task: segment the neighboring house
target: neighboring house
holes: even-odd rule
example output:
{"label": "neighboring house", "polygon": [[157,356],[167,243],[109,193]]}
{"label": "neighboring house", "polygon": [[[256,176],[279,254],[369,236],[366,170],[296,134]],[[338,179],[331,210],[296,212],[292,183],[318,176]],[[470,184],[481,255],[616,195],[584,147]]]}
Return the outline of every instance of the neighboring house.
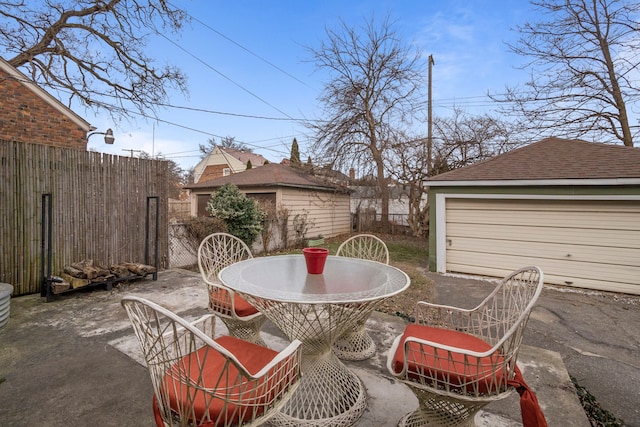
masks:
{"label": "neighboring house", "polygon": [[0,95],[2,99],[0,106],[0,141],[14,141],[41,144],[74,149],[86,150],[87,144],[87,132],[93,130],[89,123],[68,108],[3,59],[0,57]]}
{"label": "neighboring house", "polygon": [[464,273],[500,277],[517,268],[535,264],[542,268],[546,283],[640,295],[640,148],[618,146],[574,140],[548,138],[482,162],[432,177],[424,183],[430,187],[430,207],[429,266],[431,271]]}
{"label": "neighboring house", "polygon": [[349,191],[346,187],[333,185],[306,174],[298,169],[278,164],[266,164],[266,165],[239,173],[207,181],[188,185],[185,188],[190,190],[192,195],[192,215],[202,216],[207,215],[206,204],[216,189],[227,183],[231,183],[237,186],[244,194],[257,200],[271,201],[277,209],[283,207],[289,210],[288,229],[288,240],[292,243],[295,239],[293,219],[296,214],[307,215],[308,221],[313,224],[309,229],[306,237],[310,238],[320,235],[324,237],[331,237],[350,232]]}
{"label": "neighboring house", "polygon": [[245,171],[247,167],[247,162],[251,162],[252,167],[259,167],[265,164],[266,160],[263,156],[248,151],[217,147],[194,167],[194,183],[205,182],[217,178],[231,175],[232,174]]}

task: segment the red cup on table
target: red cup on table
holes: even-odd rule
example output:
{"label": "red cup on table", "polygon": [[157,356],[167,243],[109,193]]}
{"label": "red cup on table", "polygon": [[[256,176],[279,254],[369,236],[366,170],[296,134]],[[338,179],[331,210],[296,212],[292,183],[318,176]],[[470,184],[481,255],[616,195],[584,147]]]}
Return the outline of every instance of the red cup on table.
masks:
{"label": "red cup on table", "polygon": [[303,249],[303,256],[304,254],[308,274],[322,274],[324,269],[325,262],[329,252],[329,250],[325,248],[310,247]]}

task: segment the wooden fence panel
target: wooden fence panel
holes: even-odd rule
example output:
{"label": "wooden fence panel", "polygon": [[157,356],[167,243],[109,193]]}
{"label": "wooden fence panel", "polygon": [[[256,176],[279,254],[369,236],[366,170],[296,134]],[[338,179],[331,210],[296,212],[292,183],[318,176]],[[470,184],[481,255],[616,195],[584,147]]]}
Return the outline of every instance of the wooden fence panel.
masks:
{"label": "wooden fence panel", "polygon": [[178,223],[186,220],[191,217],[191,204],[190,200],[182,200],[168,199],[168,207],[169,221],[172,223]]}
{"label": "wooden fence panel", "polygon": [[41,254],[42,194],[52,193],[52,273],[57,276],[65,265],[88,258],[103,266],[121,262],[145,262],[145,229],[147,197],[158,196],[159,214],[155,218],[155,206],[151,202],[150,228],[154,232],[157,220],[159,234],[157,243],[151,232],[150,246],[151,264],[156,243],[159,255],[159,268],[165,268],[168,261],[167,201],[169,168],[167,162],[15,142],[0,141],[0,282],[13,284],[15,296],[40,292],[42,258]]}

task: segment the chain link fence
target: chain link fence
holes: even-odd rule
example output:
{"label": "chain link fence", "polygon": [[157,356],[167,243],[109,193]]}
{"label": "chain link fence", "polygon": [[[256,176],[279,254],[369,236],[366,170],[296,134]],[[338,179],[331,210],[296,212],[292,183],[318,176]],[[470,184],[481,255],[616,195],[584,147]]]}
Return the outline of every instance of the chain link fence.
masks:
{"label": "chain link fence", "polygon": [[179,223],[169,224],[169,237],[168,241],[169,245],[169,268],[189,268],[197,266],[197,247],[193,247],[188,238],[185,224]]}

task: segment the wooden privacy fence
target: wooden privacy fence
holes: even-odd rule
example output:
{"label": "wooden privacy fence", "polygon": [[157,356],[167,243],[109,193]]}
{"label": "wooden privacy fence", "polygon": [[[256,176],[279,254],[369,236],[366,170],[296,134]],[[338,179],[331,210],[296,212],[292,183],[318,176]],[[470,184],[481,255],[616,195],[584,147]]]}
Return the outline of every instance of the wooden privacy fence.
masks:
{"label": "wooden privacy fence", "polygon": [[58,275],[64,266],[85,259],[93,259],[95,263],[105,266],[122,262],[145,262],[145,251],[147,211],[147,197],[158,196],[159,214],[151,218],[151,227],[159,227],[157,243],[153,234],[149,249],[153,253],[157,245],[160,270],[165,267],[168,259],[167,222],[168,162],[120,156],[16,142],[0,141],[0,180],[2,184],[0,195],[0,281],[14,285],[14,296],[40,292],[42,280],[42,195],[50,192],[52,207],[52,243],[51,247],[52,273]]}
{"label": "wooden privacy fence", "polygon": [[174,223],[178,223],[183,221],[187,219],[191,216],[191,202],[188,200],[184,200],[168,199],[168,206],[169,222]]}

